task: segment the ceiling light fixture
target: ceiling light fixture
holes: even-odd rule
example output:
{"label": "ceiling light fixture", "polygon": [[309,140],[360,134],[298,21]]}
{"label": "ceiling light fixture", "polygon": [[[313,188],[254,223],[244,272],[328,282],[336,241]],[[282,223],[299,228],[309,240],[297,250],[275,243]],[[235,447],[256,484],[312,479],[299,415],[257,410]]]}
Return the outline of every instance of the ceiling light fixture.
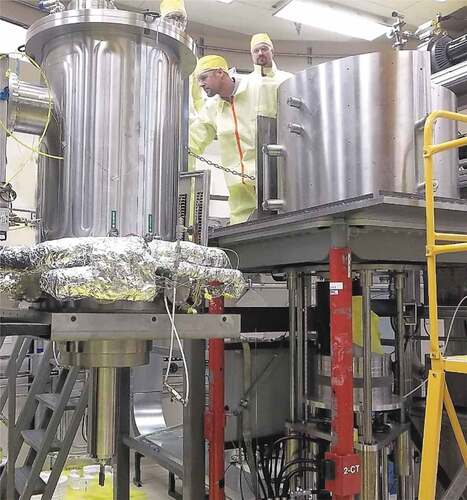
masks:
{"label": "ceiling light fixture", "polygon": [[335,4],[326,4],[322,2],[314,1],[293,0],[283,6],[273,15],[281,18],[311,26],[321,29],[338,33],[352,37],[371,41],[383,35],[388,31],[389,27],[376,19],[371,17]]}
{"label": "ceiling light fixture", "polygon": [[221,3],[229,4],[233,2],[233,0],[215,0]]}

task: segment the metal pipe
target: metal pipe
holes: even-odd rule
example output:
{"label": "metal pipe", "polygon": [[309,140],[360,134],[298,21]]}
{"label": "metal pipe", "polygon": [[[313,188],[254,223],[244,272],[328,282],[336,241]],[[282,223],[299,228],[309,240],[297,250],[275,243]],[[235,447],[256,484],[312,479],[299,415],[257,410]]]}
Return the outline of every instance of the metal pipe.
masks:
{"label": "metal pipe", "polygon": [[389,500],[389,491],[388,470],[388,452],[387,447],[383,446],[381,450],[381,500]]}
{"label": "metal pipe", "polygon": [[[206,432],[209,442],[209,498],[213,500],[224,500],[225,496],[224,485],[225,481],[224,476],[224,458],[225,422],[224,399],[224,339],[210,339],[208,345],[209,391],[209,406],[207,415]],[[222,314],[224,311],[224,301],[222,297],[211,299],[209,305],[209,314]]]}
{"label": "metal pipe", "polygon": [[296,420],[296,401],[295,378],[295,371],[296,361],[295,357],[296,345],[296,339],[295,335],[296,329],[296,291],[297,285],[296,276],[296,272],[292,271],[288,273],[289,306],[289,336],[290,378],[290,420],[293,424]]}
{"label": "metal pipe", "polygon": [[304,281],[303,274],[299,273],[297,277],[296,298],[297,330],[297,342],[296,369],[297,405],[296,403],[297,411],[297,420],[304,421],[304,319],[303,315],[304,297]]}
{"label": "metal pipe", "polygon": [[362,287],[362,321],[363,343],[363,370],[364,374],[363,385],[363,392],[364,396],[363,403],[363,442],[366,444],[373,444],[372,417],[372,374],[371,361],[372,357],[371,338],[371,303],[370,292],[372,273],[370,270],[364,270],[361,275]]}
{"label": "metal pipe", "polygon": [[117,392],[117,373],[115,368],[109,368],[92,368],[90,371],[91,382],[88,415],[90,425],[89,426],[90,434],[88,438],[89,454],[103,464],[110,462],[115,454],[116,422]]}
{"label": "metal pipe", "polygon": [[[405,279],[404,273],[396,273],[395,278],[396,304],[396,312],[397,316],[396,325],[396,332],[397,336],[396,343],[396,353],[398,392],[401,398],[406,394],[406,367],[404,351],[405,351],[405,329],[403,303],[403,295]],[[404,408],[400,411],[404,414]],[[402,400],[400,404],[404,404]]]}
{"label": "metal pipe", "polygon": [[52,97],[46,87],[39,85],[32,84],[19,80],[16,74],[11,73],[9,79],[8,124],[8,130],[35,135],[41,135],[47,123],[49,115],[49,108],[53,108]]}
{"label": "metal pipe", "polygon": [[[375,500],[379,498],[380,477],[379,464],[379,451],[375,445],[371,445],[363,444],[361,452],[362,460],[362,483],[361,500]],[[400,499],[407,500],[403,497],[399,497]]]}

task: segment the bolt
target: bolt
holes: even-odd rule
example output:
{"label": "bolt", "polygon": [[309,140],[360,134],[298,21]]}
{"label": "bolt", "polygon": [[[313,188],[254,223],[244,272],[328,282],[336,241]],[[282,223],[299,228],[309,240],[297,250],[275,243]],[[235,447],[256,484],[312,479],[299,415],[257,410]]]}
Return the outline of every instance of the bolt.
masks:
{"label": "bolt", "polygon": [[71,322],[75,322],[77,320],[76,316],[72,315],[74,316],[70,316],[72,317],[70,318]]}

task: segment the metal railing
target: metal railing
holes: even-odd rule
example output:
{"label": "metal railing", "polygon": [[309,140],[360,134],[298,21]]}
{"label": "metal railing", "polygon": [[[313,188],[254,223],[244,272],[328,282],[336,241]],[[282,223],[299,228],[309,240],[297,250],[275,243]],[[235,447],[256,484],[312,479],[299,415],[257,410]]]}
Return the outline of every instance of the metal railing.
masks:
{"label": "metal railing", "polygon": [[427,264],[430,331],[431,367],[428,378],[428,384],[419,492],[419,499],[424,500],[434,500],[436,493],[437,475],[441,427],[443,412],[443,402],[467,471],[467,445],[445,379],[445,372],[453,372],[467,374],[467,355],[461,356],[445,356],[439,344],[437,288],[436,266],[438,256],[450,253],[467,252],[467,234],[437,232],[435,221],[434,179],[433,177],[434,155],[441,152],[467,145],[467,137],[449,141],[438,144],[433,144],[433,129],[436,122],[439,118],[467,123],[467,115],[444,111],[434,111],[427,117],[424,130],[424,161],[427,241],[426,250]]}

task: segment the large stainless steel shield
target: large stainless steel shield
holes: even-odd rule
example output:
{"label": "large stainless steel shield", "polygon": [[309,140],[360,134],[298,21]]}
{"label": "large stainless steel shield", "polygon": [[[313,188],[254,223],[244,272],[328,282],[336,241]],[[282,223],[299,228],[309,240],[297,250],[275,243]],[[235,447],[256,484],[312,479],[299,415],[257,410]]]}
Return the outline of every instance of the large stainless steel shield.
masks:
{"label": "large stainless steel shield", "polygon": [[[271,207],[287,212],[384,191],[404,193],[420,193],[423,188],[420,164],[422,147],[419,122],[434,108],[441,106],[456,109],[451,91],[434,89],[435,97],[432,101],[429,54],[419,51],[393,51],[355,56],[321,64],[303,71],[281,85],[279,89],[278,122],[278,148],[270,148],[270,155],[281,155],[278,168],[279,200],[269,200]],[[452,155],[436,159],[437,196],[458,197],[457,172]],[[455,133],[450,125],[446,126],[440,123],[438,131],[443,140]]]}
{"label": "large stainless steel shield", "polygon": [[181,134],[182,80],[190,74],[195,65],[194,44],[184,33],[152,16],[110,9],[69,10],[48,16],[33,24],[28,33],[26,51],[42,65],[49,81],[54,98],[59,127],[51,127],[47,142],[49,151],[63,155],[64,161],[48,161],[40,168],[38,209],[42,224],[41,239],[53,239],[70,236],[137,235],[153,234],[165,239],[175,239],[179,161],[181,156]]}

